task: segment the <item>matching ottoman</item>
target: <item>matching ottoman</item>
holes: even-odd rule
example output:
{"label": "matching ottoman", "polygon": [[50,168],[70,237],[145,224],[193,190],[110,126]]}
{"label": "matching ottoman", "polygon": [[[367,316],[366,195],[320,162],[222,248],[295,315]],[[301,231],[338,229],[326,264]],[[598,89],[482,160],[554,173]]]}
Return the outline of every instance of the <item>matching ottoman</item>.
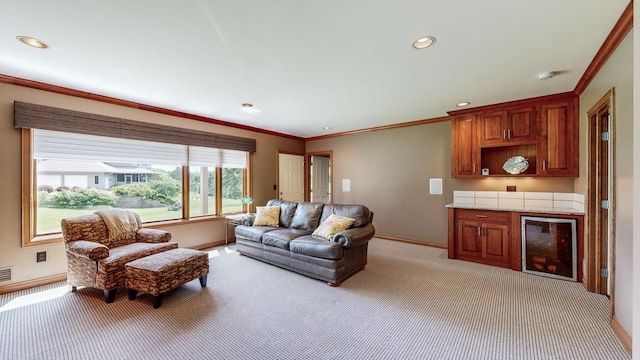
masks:
{"label": "matching ottoman", "polygon": [[184,248],[177,248],[152,255],[132,261],[125,265],[126,279],[126,286],[128,290],[129,299],[134,301],[139,291],[155,296],[153,305],[156,309],[161,306],[163,294],[199,277],[201,286],[205,288],[209,271],[208,255],[206,252]]}

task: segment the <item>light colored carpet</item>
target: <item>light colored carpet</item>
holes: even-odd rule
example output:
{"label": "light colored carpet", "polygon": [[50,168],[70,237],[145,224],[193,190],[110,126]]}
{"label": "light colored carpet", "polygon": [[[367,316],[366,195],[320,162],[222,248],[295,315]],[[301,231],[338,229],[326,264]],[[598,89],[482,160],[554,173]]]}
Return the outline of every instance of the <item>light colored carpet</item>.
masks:
{"label": "light colored carpet", "polygon": [[446,251],[426,247],[375,239],[370,242],[369,263],[365,269],[344,282],[338,289],[324,283],[235,253],[234,246],[213,248],[208,286],[202,290],[195,280],[167,294],[161,307],[153,310],[151,297],[144,295],[130,302],[124,290],[119,291],[115,303],[105,304],[102,291],[85,288],[73,294],[61,283],[0,296],[1,359],[631,359],[609,326],[607,297],[586,292],[580,284],[466,262],[446,259]]}

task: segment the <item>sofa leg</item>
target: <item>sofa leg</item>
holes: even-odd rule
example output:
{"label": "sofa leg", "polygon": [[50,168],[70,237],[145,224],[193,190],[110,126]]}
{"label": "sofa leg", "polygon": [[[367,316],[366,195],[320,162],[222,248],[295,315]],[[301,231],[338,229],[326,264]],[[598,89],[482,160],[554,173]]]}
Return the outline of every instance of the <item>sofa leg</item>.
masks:
{"label": "sofa leg", "polygon": [[137,296],[138,291],[133,289],[128,289],[128,296],[129,300],[135,300]]}
{"label": "sofa leg", "polygon": [[328,282],[328,285],[332,287],[339,287],[341,284],[341,282]]}
{"label": "sofa leg", "polygon": [[75,286],[70,286],[70,292],[75,292],[77,291],[77,287]]}
{"label": "sofa leg", "polygon": [[206,287],[207,283],[207,275],[205,275],[199,278],[199,279],[201,287]]}
{"label": "sofa leg", "polygon": [[104,290],[105,297],[106,299],[106,303],[111,303],[115,300],[117,288],[112,290]]}

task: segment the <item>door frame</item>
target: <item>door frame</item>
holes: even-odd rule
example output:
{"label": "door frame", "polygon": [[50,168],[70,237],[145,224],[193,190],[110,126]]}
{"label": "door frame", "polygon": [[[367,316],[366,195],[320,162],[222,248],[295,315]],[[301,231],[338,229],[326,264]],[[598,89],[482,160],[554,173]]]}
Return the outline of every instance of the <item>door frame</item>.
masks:
{"label": "door frame", "polygon": [[[612,87],[587,113],[587,163],[588,195],[586,223],[587,223],[586,254],[587,280],[585,284],[588,291],[607,295],[607,280],[600,276],[600,268],[607,268],[609,272],[609,278],[608,290],[610,297],[610,318],[614,317],[615,275],[615,248],[616,198],[616,186],[615,105],[614,90]],[[598,171],[601,167],[597,145],[601,141],[600,113],[607,109],[609,113],[608,130],[609,134],[608,147],[608,162],[607,166],[608,174],[607,194],[603,194],[599,185]],[[600,208],[600,201],[604,195],[609,202],[608,219],[602,219]],[[603,239],[600,231],[603,221],[607,221],[608,233],[608,239]]]}
{"label": "door frame", "polygon": [[333,203],[334,184],[333,183],[333,153],[330,149],[325,151],[319,151],[315,152],[305,153],[304,176],[304,197],[305,201],[310,201],[311,191],[311,156],[324,156],[329,158],[330,176],[330,184],[331,190],[329,198],[329,203]]}

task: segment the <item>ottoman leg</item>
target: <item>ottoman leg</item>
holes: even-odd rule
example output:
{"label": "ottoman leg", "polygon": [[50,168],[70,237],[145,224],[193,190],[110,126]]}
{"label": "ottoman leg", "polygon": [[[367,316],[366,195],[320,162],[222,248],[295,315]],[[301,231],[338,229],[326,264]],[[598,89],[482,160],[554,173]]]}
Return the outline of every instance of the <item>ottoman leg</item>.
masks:
{"label": "ottoman leg", "polygon": [[206,287],[207,283],[207,275],[205,275],[199,278],[199,279],[201,286],[202,287]]}
{"label": "ottoman leg", "polygon": [[160,307],[162,303],[163,297],[164,294],[160,294],[156,296],[153,303],[153,307],[157,309],[158,308]]}
{"label": "ottoman leg", "polygon": [[137,296],[137,292],[139,291],[132,289],[128,289],[128,296],[129,300],[135,300]]}

